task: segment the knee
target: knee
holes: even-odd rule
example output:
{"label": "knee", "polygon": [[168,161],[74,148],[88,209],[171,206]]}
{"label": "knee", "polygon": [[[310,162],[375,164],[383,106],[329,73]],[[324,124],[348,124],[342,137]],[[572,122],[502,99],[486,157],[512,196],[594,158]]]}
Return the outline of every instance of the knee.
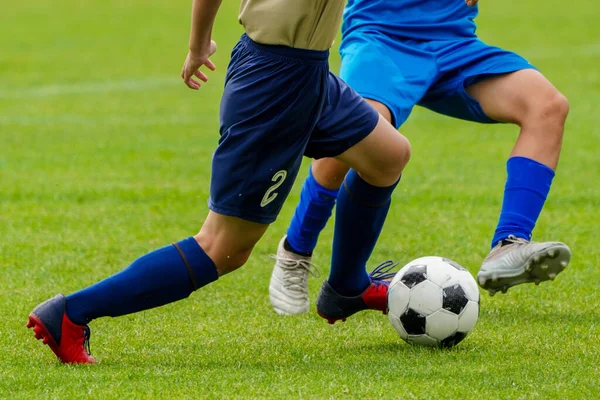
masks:
{"label": "knee", "polygon": [[376,160],[368,172],[364,173],[361,170],[361,176],[372,185],[385,187],[390,186],[397,182],[410,159],[411,153],[411,146],[409,140],[404,136],[399,133],[398,138],[393,145],[388,147]]}
{"label": "knee", "polygon": [[254,247],[233,246],[219,239],[218,235],[206,235],[201,232],[194,236],[194,237],[205,252],[214,263],[218,271],[219,276],[232,272],[241,267],[246,263]]}
{"label": "knee", "polygon": [[545,116],[550,120],[561,125],[561,127],[564,126],[569,110],[569,104],[567,98],[563,94],[558,91],[554,93],[545,100],[542,107],[541,114]]}
{"label": "knee", "polygon": [[252,249],[218,249],[215,253],[215,257],[214,261],[220,276],[227,274],[236,270],[241,267],[247,262],[252,251]]}
{"label": "knee", "polygon": [[411,146],[409,141],[404,135],[398,135],[400,136],[399,140],[400,144],[396,150],[395,148],[395,156],[391,158],[392,162],[390,163],[389,168],[390,172],[396,177],[395,181],[399,178],[410,159],[411,155]]}
{"label": "knee", "polygon": [[234,271],[243,266],[247,262],[252,251],[252,249],[238,249],[234,252],[235,251],[224,252],[224,255],[221,259],[217,265],[220,275],[223,275]]}
{"label": "knee", "polygon": [[409,161],[411,156],[411,145],[409,141],[405,136],[401,135],[401,138],[403,142],[403,144],[400,156],[401,162],[401,169],[400,174],[404,168],[405,168]]}
{"label": "knee", "polygon": [[325,158],[313,161],[311,167],[313,176],[320,185],[330,190],[336,190],[340,187],[349,168],[347,164],[332,158]]}
{"label": "knee", "polygon": [[546,134],[549,135],[553,134],[557,136],[562,137],[564,127],[569,110],[569,104],[567,98],[561,93],[555,89],[549,93],[535,100],[529,108],[529,118],[523,123],[528,123],[529,122],[544,126],[546,129]]}

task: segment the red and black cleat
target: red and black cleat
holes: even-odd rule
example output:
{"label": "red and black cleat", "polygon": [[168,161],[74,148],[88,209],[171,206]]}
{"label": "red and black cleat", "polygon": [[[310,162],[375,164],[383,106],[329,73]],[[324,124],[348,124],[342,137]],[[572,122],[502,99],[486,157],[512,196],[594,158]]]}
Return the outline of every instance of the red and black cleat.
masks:
{"label": "red and black cleat", "polygon": [[330,285],[327,281],[324,281],[316,302],[318,314],[332,324],[339,320],[343,322],[350,316],[360,311],[367,310],[376,310],[387,314],[387,296],[391,279],[395,276],[395,272],[388,272],[397,265],[391,261],[386,261],[378,266],[370,273],[371,283],[364,292],[356,296],[349,297],[338,294]]}
{"label": "red and black cleat", "polygon": [[72,363],[83,364],[96,362],[89,352],[89,346],[90,330],[87,325],[77,325],[70,321],[65,312],[66,300],[64,296],[59,294],[37,306],[30,314],[27,327],[34,330],[35,338],[48,345],[58,358],[64,363]]}

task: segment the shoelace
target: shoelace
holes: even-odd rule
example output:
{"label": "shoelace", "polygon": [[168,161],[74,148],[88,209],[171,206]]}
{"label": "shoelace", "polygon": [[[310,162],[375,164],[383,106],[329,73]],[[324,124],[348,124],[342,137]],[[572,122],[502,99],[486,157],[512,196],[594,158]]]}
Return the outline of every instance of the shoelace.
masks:
{"label": "shoelace", "polygon": [[307,293],[307,289],[305,283],[308,273],[314,277],[320,277],[320,270],[312,263],[306,260],[299,260],[271,255],[270,257],[277,260],[281,268],[286,270],[286,273],[284,277],[284,285],[287,287],[296,286],[302,292]]}
{"label": "shoelace", "polygon": [[84,326],[84,340],[83,345],[88,354],[91,355],[90,340],[91,335],[91,331],[89,327],[87,326],[88,325]]}
{"label": "shoelace", "polygon": [[502,245],[501,247],[506,245],[513,244],[529,244],[530,242],[525,239],[521,238],[519,238],[513,235],[509,235],[506,239],[502,240]]}
{"label": "shoelace", "polygon": [[375,289],[378,290],[383,286],[389,286],[390,281],[396,274],[396,272],[389,272],[399,264],[391,260],[387,260],[377,266],[369,275],[373,284],[375,285]]}
{"label": "shoelace", "polygon": [[396,274],[396,272],[389,272],[399,264],[391,260],[387,260],[378,265],[369,275],[372,280],[385,280],[393,278]]}
{"label": "shoelace", "polygon": [[521,238],[519,238],[513,235],[509,235],[507,239],[505,240],[515,243],[519,243],[528,244],[529,242],[528,240]]}

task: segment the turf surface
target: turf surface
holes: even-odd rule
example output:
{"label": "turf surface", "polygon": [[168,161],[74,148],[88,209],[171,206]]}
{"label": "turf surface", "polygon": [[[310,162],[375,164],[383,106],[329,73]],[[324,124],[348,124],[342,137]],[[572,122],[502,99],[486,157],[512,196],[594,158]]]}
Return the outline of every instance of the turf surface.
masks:
{"label": "turf surface", "polygon": [[[196,293],[186,301],[131,316],[93,322],[92,351],[100,364],[92,366],[63,366],[25,327],[27,313],[39,302],[59,292],[69,293],[115,272],[146,251],[197,232],[207,211],[210,157],[218,139],[218,105],[229,51],[242,30],[236,23],[237,0],[226,0],[214,31],[220,50],[214,59],[219,69],[199,94],[186,89],[178,77],[187,48],[189,1],[116,1],[90,2],[38,0],[3,4],[0,21],[0,109],[0,398],[263,398],[550,399],[596,399],[600,392],[600,322],[598,282],[598,251],[600,151],[600,28],[597,1],[481,1],[480,36],[490,42],[520,52],[540,68],[572,102],[560,169],[535,234],[535,238],[563,240],[574,249],[572,264],[554,283],[513,288],[506,295],[482,296],[482,314],[474,332],[453,351],[438,351],[404,345],[382,314],[364,313],[332,327],[314,313],[296,318],[277,318],[269,307],[268,290],[272,254],[286,227],[300,192],[297,184],[278,221],[270,229],[245,268]],[[371,264],[391,257],[403,263],[422,255],[438,254],[457,260],[475,274],[486,253],[500,207],[505,161],[518,131],[512,126],[482,126],[453,120],[418,109],[402,130],[413,143],[413,158],[395,195],[393,208]],[[315,262],[327,275],[332,230],[329,225],[317,250]],[[316,295],[321,279],[310,281],[311,296]],[[338,67],[338,54],[332,54],[333,69]]]}

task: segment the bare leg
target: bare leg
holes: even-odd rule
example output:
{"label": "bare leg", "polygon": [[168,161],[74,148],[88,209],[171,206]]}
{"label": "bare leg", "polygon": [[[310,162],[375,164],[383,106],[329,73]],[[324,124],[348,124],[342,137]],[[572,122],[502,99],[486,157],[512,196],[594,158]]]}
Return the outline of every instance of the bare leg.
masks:
{"label": "bare leg", "polygon": [[241,219],[220,214],[210,211],[200,231],[194,237],[198,243],[215,264],[220,276],[233,271],[242,266],[247,260],[255,245],[265,233],[268,227],[266,224],[260,224]]}
{"label": "bare leg", "polygon": [[568,103],[564,97],[540,72],[530,69],[492,78],[473,85],[467,89],[468,93],[478,100],[486,114],[495,120],[517,124],[521,131],[507,163],[508,178],[506,183],[502,210],[492,242],[493,249],[484,261],[478,275],[478,283],[492,294],[500,290],[504,292],[512,286],[529,282],[539,283],[556,277],[568,264],[572,253],[567,246],[558,242],[528,243],[549,191],[561,150],[565,122],[568,112]]}
{"label": "bare leg", "polygon": [[[344,162],[331,158],[326,158],[318,160],[314,160],[311,165],[313,175],[316,181],[322,186],[331,190],[336,190],[340,187],[349,168]],[[366,99],[367,102],[378,111],[380,115],[390,122],[392,118],[390,110],[383,104],[374,100]]]}
{"label": "bare leg", "polygon": [[567,99],[538,71],[532,69],[528,69],[484,80],[467,88],[467,92],[479,102],[485,112],[489,117],[498,121],[513,123],[519,125],[521,129],[520,134],[510,156],[520,156],[530,158],[555,170],[557,165],[561,149],[565,123],[569,108]]}
{"label": "bare leg", "polygon": [[[320,233],[324,228],[332,213],[340,187],[349,170],[348,165],[344,162],[331,157],[312,161],[310,173],[304,184],[301,195],[301,200],[297,207],[287,232],[287,236],[279,244],[277,261],[272,275],[269,289],[271,302],[276,313],[290,315],[303,313],[309,311],[308,280],[309,272],[312,268],[311,259],[312,252],[316,245]],[[367,100],[383,117],[378,128],[385,127],[387,133],[391,133],[396,138],[402,138],[384,119],[391,120],[391,114],[387,107],[378,102]],[[347,274],[348,279],[359,286],[361,290],[368,284],[368,277],[363,264],[360,273],[359,280],[355,280],[351,275]],[[351,152],[350,156],[362,157],[360,149],[355,152]],[[404,162],[400,161],[399,169],[403,168]],[[380,167],[371,164],[370,168],[377,169]],[[369,145],[370,141],[358,145]],[[380,228],[382,223],[374,224]],[[373,175],[377,175],[381,172],[374,172]],[[367,214],[363,218],[370,218]]]}
{"label": "bare leg", "polygon": [[373,132],[359,143],[337,157],[352,168],[346,176],[338,194],[331,267],[328,279],[322,286],[317,301],[317,312],[331,323],[345,319],[356,312],[368,309],[387,312],[387,290],[391,274],[386,274],[390,265],[382,264],[367,274],[366,266],[381,232],[390,206],[392,193],[410,157],[410,146],[407,139],[399,133],[384,117],[380,116],[379,122]]}
{"label": "bare leg", "polygon": [[403,135],[399,134],[393,126],[386,120],[381,116],[379,122],[373,132],[360,142],[337,157],[335,157],[357,171],[362,178],[371,185],[381,187],[393,185],[399,178],[410,157],[410,145],[407,139]]}

